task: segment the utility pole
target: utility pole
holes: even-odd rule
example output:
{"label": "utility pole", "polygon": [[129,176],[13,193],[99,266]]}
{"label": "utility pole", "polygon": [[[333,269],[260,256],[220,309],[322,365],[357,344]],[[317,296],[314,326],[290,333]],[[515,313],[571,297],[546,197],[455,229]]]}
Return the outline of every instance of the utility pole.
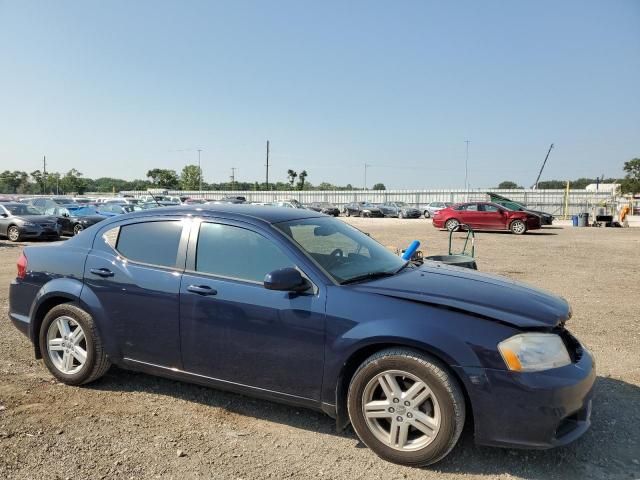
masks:
{"label": "utility pole", "polygon": [[42,193],[45,194],[46,194],[46,155],[44,155],[43,158],[43,182],[42,189],[43,189]]}
{"label": "utility pole", "polygon": [[235,182],[235,173],[236,167],[231,167],[231,170],[232,172],[230,177],[231,181],[231,189],[234,190],[236,189],[234,188]]}
{"label": "utility pole", "polygon": [[370,165],[366,163],[364,165],[364,190],[367,190],[367,169],[372,165]]}
{"label": "utility pole", "polygon": [[202,178],[201,159],[201,153],[202,149],[197,149],[198,154],[198,158],[199,178],[199,192],[202,192]]}
{"label": "utility pole", "polygon": [[469,146],[470,142],[469,140],[465,140],[466,146],[465,167],[465,181],[464,183],[465,189],[468,189],[468,170],[469,150]]}
{"label": "utility pole", "polygon": [[269,150],[270,144],[269,140],[267,140],[266,145],[266,190],[269,190]]}

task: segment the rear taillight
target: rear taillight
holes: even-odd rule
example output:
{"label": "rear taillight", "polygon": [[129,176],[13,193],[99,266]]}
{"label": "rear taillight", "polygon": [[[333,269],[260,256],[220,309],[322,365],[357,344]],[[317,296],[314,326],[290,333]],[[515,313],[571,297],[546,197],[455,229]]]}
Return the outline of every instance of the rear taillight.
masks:
{"label": "rear taillight", "polygon": [[19,279],[23,279],[26,277],[27,267],[27,258],[24,253],[21,253],[21,254],[17,262],[17,278]]}

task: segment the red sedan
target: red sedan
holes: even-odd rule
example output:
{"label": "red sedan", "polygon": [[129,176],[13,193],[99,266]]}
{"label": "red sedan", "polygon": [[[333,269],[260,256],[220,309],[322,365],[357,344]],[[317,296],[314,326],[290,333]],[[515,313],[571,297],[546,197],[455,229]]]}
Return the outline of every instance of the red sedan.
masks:
{"label": "red sedan", "polygon": [[476,230],[509,230],[516,234],[523,234],[529,230],[539,229],[541,224],[540,218],[536,215],[525,212],[508,210],[501,206],[491,202],[473,202],[469,203],[462,203],[437,211],[433,216],[433,227],[454,230],[461,224],[466,224]]}

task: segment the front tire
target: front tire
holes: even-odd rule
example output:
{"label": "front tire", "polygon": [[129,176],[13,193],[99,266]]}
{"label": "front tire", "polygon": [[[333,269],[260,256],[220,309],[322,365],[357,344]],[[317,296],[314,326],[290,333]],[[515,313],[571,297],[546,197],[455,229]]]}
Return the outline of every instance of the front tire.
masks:
{"label": "front tire", "polygon": [[410,349],[396,348],[379,352],[368,358],[355,373],[350,385],[348,395],[348,411],[353,428],[364,443],[383,459],[406,466],[423,466],[432,464],[442,459],[453,449],[459,438],[465,422],[465,406],[464,397],[458,382],[441,362],[425,354]]}
{"label": "front tire", "polygon": [[45,365],[54,377],[63,383],[70,385],[79,385],[91,382],[103,376],[110,367],[110,362],[104,351],[103,346],[93,319],[87,312],[71,304],[61,304],[51,309],[44,318],[39,335],[39,345]]}
{"label": "front tire", "polygon": [[20,239],[20,232],[18,227],[14,225],[13,225],[9,227],[7,231],[7,235],[8,239],[12,242],[18,242]]}
{"label": "front tire", "polygon": [[510,225],[510,229],[512,233],[519,235],[526,233],[527,229],[526,224],[521,220],[514,220]]}
{"label": "front tire", "polygon": [[78,235],[83,231],[84,227],[80,224],[76,224],[73,228],[73,232],[74,236]]}
{"label": "front tire", "polygon": [[345,212],[346,217],[350,217],[350,211],[347,209]]}

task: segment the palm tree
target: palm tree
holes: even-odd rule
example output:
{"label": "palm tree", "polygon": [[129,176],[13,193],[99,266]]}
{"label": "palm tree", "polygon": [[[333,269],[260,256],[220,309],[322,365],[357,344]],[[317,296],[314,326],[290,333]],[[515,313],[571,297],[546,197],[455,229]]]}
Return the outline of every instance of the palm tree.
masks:
{"label": "palm tree", "polygon": [[304,188],[305,180],[308,175],[306,171],[307,170],[303,170],[299,175],[298,189],[301,190],[305,189]]}
{"label": "palm tree", "polygon": [[291,186],[293,188],[295,180],[295,178],[299,175],[294,170],[290,169],[289,169],[287,173],[288,178]]}

